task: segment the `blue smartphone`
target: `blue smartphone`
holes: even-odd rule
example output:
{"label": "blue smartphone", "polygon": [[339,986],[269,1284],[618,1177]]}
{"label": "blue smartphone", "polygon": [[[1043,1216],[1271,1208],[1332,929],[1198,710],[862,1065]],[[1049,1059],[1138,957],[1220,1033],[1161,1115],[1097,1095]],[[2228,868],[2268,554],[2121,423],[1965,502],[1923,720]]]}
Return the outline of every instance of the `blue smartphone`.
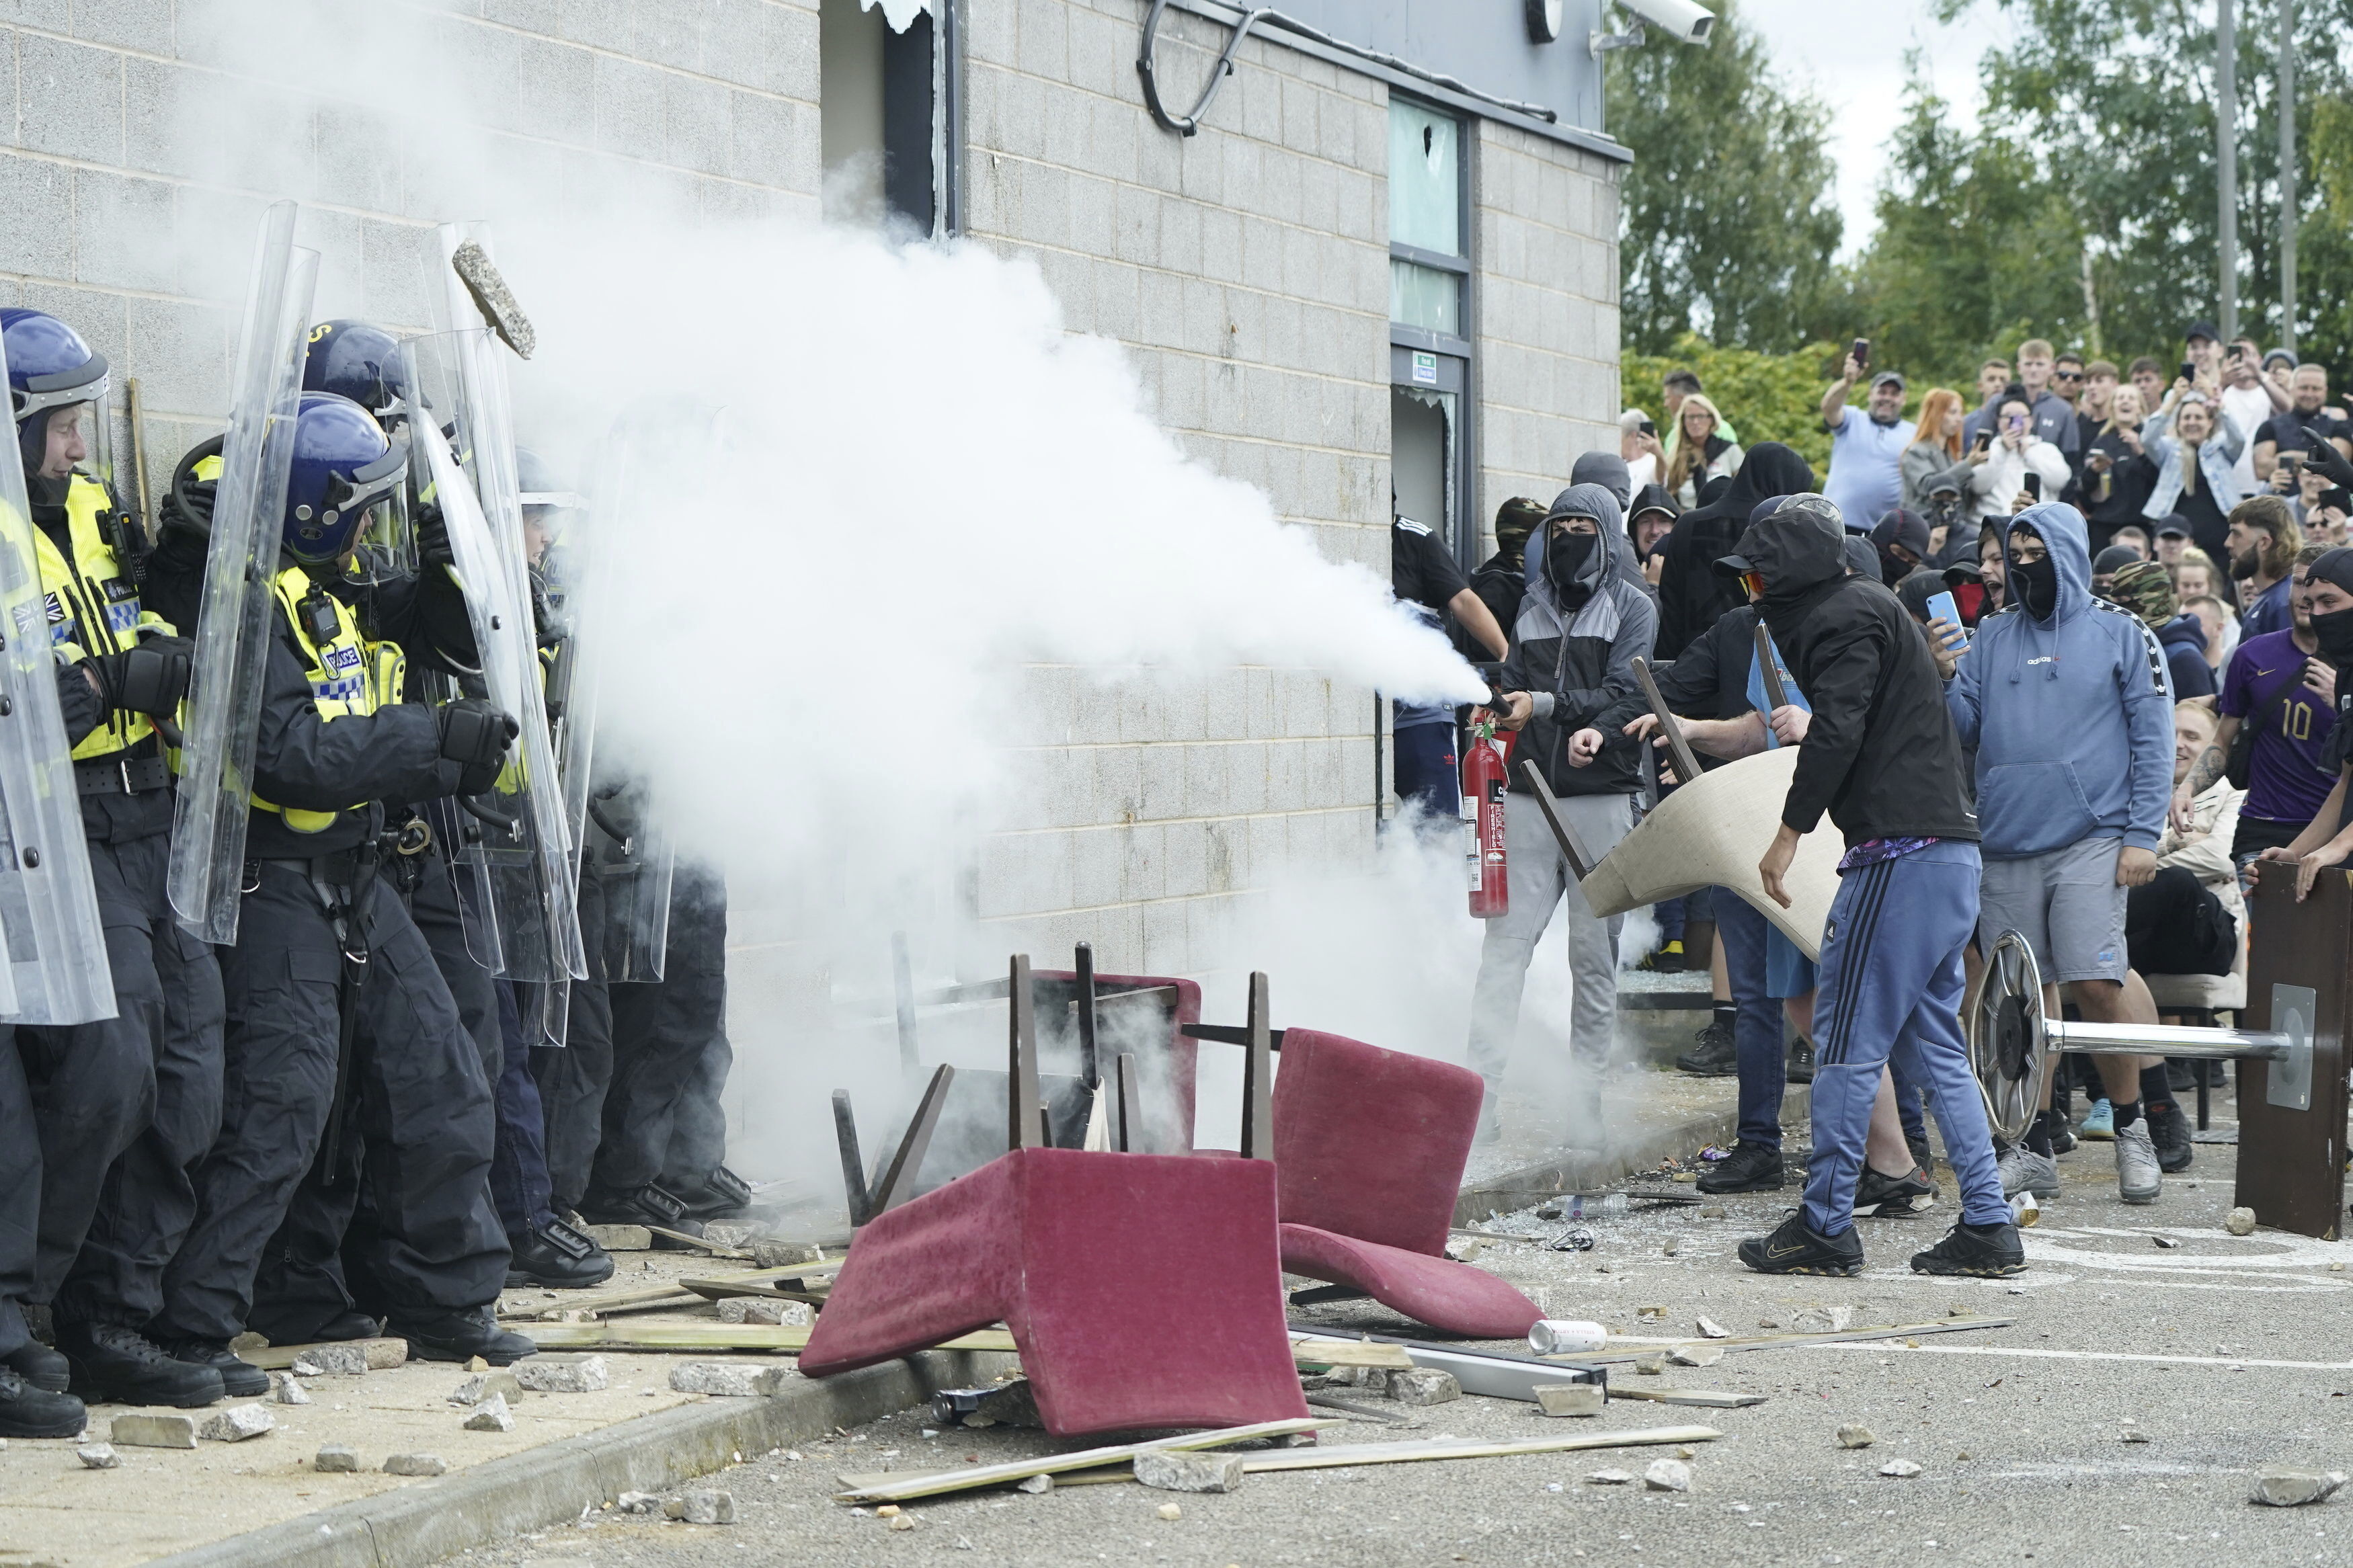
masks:
{"label": "blue smartphone", "polygon": [[1926,602],[1931,618],[1941,618],[1962,631],[1963,640],[1953,651],[1957,653],[1966,651],[1968,647],[1967,630],[1951,593],[1947,591],[1931,595]]}

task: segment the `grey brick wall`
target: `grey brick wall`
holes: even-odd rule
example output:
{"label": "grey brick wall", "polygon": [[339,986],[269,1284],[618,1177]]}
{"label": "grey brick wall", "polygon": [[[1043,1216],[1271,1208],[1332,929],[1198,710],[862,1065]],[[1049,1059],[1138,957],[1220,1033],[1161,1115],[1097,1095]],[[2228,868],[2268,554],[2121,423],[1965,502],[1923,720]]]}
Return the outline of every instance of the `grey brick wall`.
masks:
{"label": "grey brick wall", "polygon": [[[161,490],[180,451],[216,427],[224,412],[236,321],[257,221],[267,198],[289,195],[305,204],[301,242],[322,251],[320,311],[423,325],[421,239],[433,224],[475,212],[485,171],[419,157],[372,117],[396,93],[458,106],[487,127],[483,155],[501,190],[553,210],[583,193],[636,192],[650,214],[818,213],[818,19],[815,0],[461,0],[432,23],[429,61],[414,47],[382,58],[374,72],[306,68],[313,35],[290,27],[283,53],[262,60],[225,47],[205,0],[13,0],[0,39],[0,300],[46,309],[71,321],[123,375],[140,378],[147,412],[150,489]],[[322,0],[317,18],[352,26],[369,7]]]}
{"label": "grey brick wall", "polygon": [[[1386,570],[1388,512],[1388,95],[1386,83],[1254,35],[1199,134],[1183,139],[1156,127],[1143,106],[1134,67],[1144,0],[975,0],[968,46],[967,226],[973,237],[1036,260],[1062,300],[1071,326],[1125,342],[1165,423],[1199,461],[1264,488],[1286,523],[1311,531],[1326,555]],[[1156,973],[1193,973],[1213,960],[1205,938],[1229,902],[1265,886],[1283,865],[1365,855],[1373,846],[1375,708],[1372,692],[1295,671],[1244,670],[1212,683],[1205,701],[1100,690],[1071,670],[1034,671],[1027,816],[984,848],[978,912],[1045,952],[1089,936],[1109,958]],[[1616,188],[1608,161],[1519,130],[1486,125],[1474,146],[1482,526],[1504,496],[1556,489],[1575,452],[1608,432],[1617,365]],[[1160,32],[1158,75],[1171,101],[1188,105],[1226,37],[1225,28],[1172,9]]]}

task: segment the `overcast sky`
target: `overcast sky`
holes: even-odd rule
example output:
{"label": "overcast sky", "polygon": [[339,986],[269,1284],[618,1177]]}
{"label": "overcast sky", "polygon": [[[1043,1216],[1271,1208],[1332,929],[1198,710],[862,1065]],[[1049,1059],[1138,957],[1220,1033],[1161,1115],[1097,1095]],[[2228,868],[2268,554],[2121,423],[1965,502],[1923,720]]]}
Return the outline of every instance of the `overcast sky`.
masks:
{"label": "overcast sky", "polygon": [[1925,0],[1740,0],[1740,17],[1765,36],[1779,70],[1791,82],[1810,87],[1833,111],[1833,151],[1839,164],[1839,200],[1846,219],[1843,254],[1851,257],[1863,246],[1874,227],[1873,193],[1885,160],[1885,142],[1899,117],[1905,51],[1918,44],[1940,92],[1953,103],[1963,124],[1974,124],[1978,63],[1985,49],[2009,33],[1990,0],[1978,0],[1970,12],[1952,26],[1939,26]]}

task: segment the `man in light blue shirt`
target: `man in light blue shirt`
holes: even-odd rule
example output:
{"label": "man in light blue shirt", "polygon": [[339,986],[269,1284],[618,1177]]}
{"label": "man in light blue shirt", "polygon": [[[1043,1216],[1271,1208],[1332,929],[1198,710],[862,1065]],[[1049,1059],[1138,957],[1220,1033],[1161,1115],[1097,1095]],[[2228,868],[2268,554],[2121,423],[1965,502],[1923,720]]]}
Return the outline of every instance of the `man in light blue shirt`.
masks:
{"label": "man in light blue shirt", "polygon": [[1865,408],[1850,408],[1845,401],[1852,384],[1862,376],[1862,370],[1850,352],[1841,377],[1827,389],[1820,405],[1821,417],[1831,437],[1831,458],[1823,494],[1836,505],[1850,531],[1868,531],[1881,517],[1902,504],[1900,454],[1915,435],[1915,426],[1902,417],[1906,384],[1898,372],[1883,371],[1872,378]]}

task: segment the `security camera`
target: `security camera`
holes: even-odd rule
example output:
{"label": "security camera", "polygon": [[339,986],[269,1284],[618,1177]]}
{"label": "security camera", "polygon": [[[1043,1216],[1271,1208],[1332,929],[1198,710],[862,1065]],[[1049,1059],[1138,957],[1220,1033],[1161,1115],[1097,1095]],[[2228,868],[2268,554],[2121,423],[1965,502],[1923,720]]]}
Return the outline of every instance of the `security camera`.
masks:
{"label": "security camera", "polygon": [[1609,35],[1598,30],[1591,35],[1591,48],[1596,57],[1611,48],[1633,47],[1644,41],[1643,22],[1657,26],[1681,43],[1705,45],[1713,29],[1715,15],[1690,0],[1618,0],[1620,4],[1641,18],[1631,32],[1625,35]]}

